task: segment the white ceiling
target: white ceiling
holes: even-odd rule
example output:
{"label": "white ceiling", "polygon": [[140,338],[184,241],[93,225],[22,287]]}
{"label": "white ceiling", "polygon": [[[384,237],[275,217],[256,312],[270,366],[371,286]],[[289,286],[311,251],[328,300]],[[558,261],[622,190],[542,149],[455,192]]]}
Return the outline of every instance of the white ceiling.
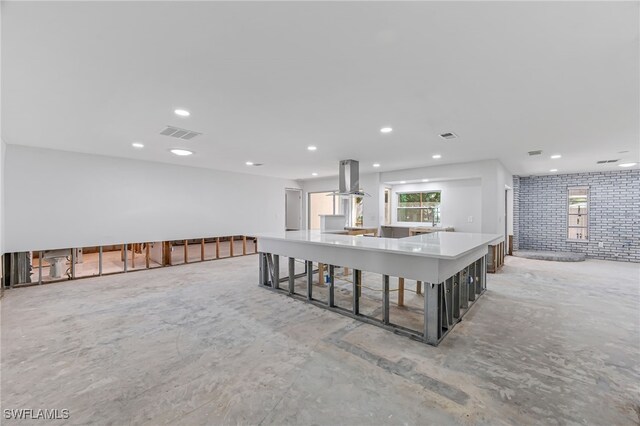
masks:
{"label": "white ceiling", "polygon": [[[637,162],[640,155],[639,2],[401,2],[310,2],[172,2],[2,2],[2,138],[9,143],[197,166],[291,178],[336,175],[338,159],[360,159],[362,173],[372,171],[372,162],[383,163],[379,171],[498,158],[515,174],[548,173],[551,167],[563,172],[621,169],[615,165],[596,166],[596,160],[615,159]],[[190,142],[158,135],[167,124],[204,133]],[[167,152],[176,146],[197,152],[192,157],[176,157]],[[461,137],[454,141],[444,141],[436,135],[451,130]],[[173,110],[180,107],[192,112],[189,118],[175,117]],[[543,149],[542,157],[529,158],[526,151]],[[390,125],[395,131],[383,136],[378,130]],[[146,144],[141,151],[130,147],[135,140]],[[244,163],[249,160],[266,165],[249,168]],[[312,143],[319,148],[313,154],[305,148]],[[555,152],[564,156],[558,160],[548,159]],[[435,152],[443,156],[439,161],[431,158]]]}

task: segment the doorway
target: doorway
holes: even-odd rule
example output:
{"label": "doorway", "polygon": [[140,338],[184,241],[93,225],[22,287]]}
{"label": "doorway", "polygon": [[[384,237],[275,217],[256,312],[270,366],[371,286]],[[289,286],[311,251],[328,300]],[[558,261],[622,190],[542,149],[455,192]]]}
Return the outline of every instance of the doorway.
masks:
{"label": "doorway", "polygon": [[285,227],[286,231],[296,231],[301,229],[302,207],[302,189],[289,189],[288,187],[285,191]]}
{"label": "doorway", "polygon": [[308,224],[307,228],[311,230],[320,230],[320,215],[325,215],[340,214],[341,208],[338,197],[332,191],[328,191],[324,192],[310,192],[308,195]]}

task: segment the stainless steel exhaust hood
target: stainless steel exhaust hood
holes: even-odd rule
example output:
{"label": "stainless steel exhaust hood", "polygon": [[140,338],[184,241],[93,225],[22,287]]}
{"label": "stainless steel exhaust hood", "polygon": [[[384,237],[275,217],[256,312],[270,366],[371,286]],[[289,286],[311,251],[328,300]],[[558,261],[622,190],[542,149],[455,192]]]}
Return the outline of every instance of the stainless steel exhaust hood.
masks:
{"label": "stainless steel exhaust hood", "polygon": [[342,196],[358,196],[362,197],[371,195],[361,191],[359,181],[359,162],[355,160],[342,160],[339,164],[339,190],[335,194]]}

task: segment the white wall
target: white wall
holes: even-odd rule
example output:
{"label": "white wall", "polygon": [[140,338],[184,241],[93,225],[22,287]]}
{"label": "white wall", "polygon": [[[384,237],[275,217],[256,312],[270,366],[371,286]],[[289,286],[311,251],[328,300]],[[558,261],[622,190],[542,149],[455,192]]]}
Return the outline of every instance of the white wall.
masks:
{"label": "white wall", "polygon": [[486,160],[475,162],[443,165],[386,172],[380,173],[380,182],[418,181],[428,179],[438,181],[445,181],[463,179],[480,179],[481,232],[504,235],[504,195],[505,185],[511,185],[512,177],[509,171],[497,160]]}
{"label": "white wall", "polygon": [[4,177],[5,173],[5,156],[6,145],[4,141],[0,138],[0,254],[4,254],[5,252],[5,209],[4,187],[5,181]]}
{"label": "white wall", "polygon": [[[369,194],[371,197],[365,197],[363,201],[363,222],[364,226],[379,226],[381,218],[380,213],[384,211],[380,209],[380,189],[379,173],[360,174],[360,189]],[[337,175],[332,177],[298,181],[303,190],[303,228],[308,229],[308,194],[311,192],[320,192],[337,191],[339,183]],[[336,163],[336,172],[339,166]]]}
{"label": "white wall", "polygon": [[245,234],[285,230],[285,187],[298,188],[296,181],[125,159],[18,146],[7,144],[5,164],[5,251],[10,252],[163,240],[197,238],[220,235]]}
{"label": "white wall", "polygon": [[[481,232],[482,217],[481,198],[481,178],[435,182],[392,185],[392,207],[392,224],[399,225],[408,225],[425,226],[426,223],[397,222],[397,192],[437,191],[441,191],[441,227],[454,227],[457,232]],[[470,215],[473,222],[467,222]]]}

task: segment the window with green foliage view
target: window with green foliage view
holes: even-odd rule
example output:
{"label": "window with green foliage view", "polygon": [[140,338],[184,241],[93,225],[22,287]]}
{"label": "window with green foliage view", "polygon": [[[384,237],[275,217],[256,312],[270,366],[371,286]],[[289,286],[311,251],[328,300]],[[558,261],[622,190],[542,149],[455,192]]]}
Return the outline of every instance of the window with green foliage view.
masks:
{"label": "window with green foliage view", "polygon": [[409,222],[440,223],[440,211],[441,193],[438,191],[422,192],[398,193],[397,222]]}

